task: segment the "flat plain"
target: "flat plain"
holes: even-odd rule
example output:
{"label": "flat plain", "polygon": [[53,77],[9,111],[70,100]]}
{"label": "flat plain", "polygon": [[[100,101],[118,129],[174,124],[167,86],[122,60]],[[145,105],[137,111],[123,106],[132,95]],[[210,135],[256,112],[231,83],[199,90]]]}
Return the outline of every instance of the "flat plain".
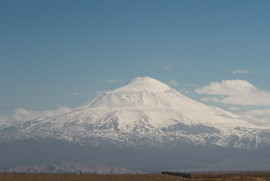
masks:
{"label": "flat plain", "polygon": [[225,174],[227,173],[219,174],[196,174],[192,175],[192,178],[185,178],[176,176],[157,174],[134,174],[112,175],[108,175],[86,174],[29,174],[7,173],[9,174],[2,173],[0,176],[0,181],[160,181],[216,181],[214,180],[223,181],[270,181],[269,173],[260,174],[248,175],[243,174],[245,173],[239,174]]}

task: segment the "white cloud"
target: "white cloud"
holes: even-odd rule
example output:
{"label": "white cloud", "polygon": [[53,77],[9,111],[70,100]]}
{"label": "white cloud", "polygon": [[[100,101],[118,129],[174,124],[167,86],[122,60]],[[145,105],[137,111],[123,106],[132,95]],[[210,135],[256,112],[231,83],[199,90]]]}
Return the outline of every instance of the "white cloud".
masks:
{"label": "white cloud", "polygon": [[231,107],[227,109],[231,111],[235,111],[244,110],[242,108],[238,107]]}
{"label": "white cloud", "polygon": [[168,71],[170,71],[170,67],[168,66],[162,66],[162,69]]}
{"label": "white cloud", "polygon": [[214,102],[219,103],[220,101],[221,100],[217,97],[207,97],[200,99],[205,102]]}
{"label": "white cloud", "polygon": [[242,80],[224,80],[220,83],[221,82],[211,82],[210,85],[205,86],[201,88],[196,89],[195,91],[200,94],[216,95],[220,95],[221,97],[215,100],[220,102],[221,103],[225,104],[246,105],[270,105],[270,92],[264,91],[257,88],[253,85],[246,81]]}
{"label": "white cloud", "polygon": [[34,119],[50,117],[57,116],[71,111],[73,109],[71,109],[67,107],[58,107],[57,109],[53,110],[29,110],[21,108],[17,109],[14,110],[14,115],[12,117],[13,120],[20,121],[34,120]]}
{"label": "white cloud", "polygon": [[174,80],[171,80],[167,83],[172,86],[177,86],[178,84],[178,82]]}
{"label": "white cloud", "polygon": [[252,91],[257,89],[257,88],[248,82],[244,80],[223,80],[221,83],[217,82],[210,82],[210,85],[205,86],[201,88],[196,89],[196,92],[202,94],[221,95],[230,95],[234,94],[247,93],[252,92]]}
{"label": "white cloud", "polygon": [[243,115],[247,115],[257,118],[264,120],[269,121],[270,124],[270,109],[268,108],[269,109],[254,110],[249,110],[242,113]]}
{"label": "white cloud", "polygon": [[250,73],[249,70],[245,69],[241,69],[239,70],[235,70],[231,72],[234,74],[246,74]]}
{"label": "white cloud", "polygon": [[72,94],[75,96],[78,96],[80,94],[76,92]]}
{"label": "white cloud", "polygon": [[256,109],[252,110],[247,110],[245,111],[243,110],[239,113],[238,114],[243,117],[240,118],[256,125],[263,126],[270,129],[270,110],[269,108],[265,108],[263,109],[259,109],[261,110]]}

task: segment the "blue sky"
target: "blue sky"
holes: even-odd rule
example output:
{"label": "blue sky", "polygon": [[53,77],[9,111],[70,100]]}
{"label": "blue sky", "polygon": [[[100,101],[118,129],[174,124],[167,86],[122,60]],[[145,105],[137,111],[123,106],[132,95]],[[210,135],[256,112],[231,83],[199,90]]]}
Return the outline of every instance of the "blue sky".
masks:
{"label": "blue sky", "polygon": [[[205,95],[211,88],[210,82],[215,82],[221,86],[222,92],[226,86],[230,87],[231,83],[221,81],[241,79],[254,86],[255,95],[262,93],[257,97],[267,99],[270,94],[269,72],[270,62],[270,0],[228,0],[224,1],[208,0],[131,0],[81,0],[77,1],[65,0],[24,0],[0,0],[0,115],[5,116],[13,113],[14,108],[37,109],[54,109],[60,106],[74,108],[87,102],[97,95],[99,91],[110,90],[121,86],[135,77],[142,76],[149,76],[171,85],[176,89],[197,100],[204,100],[206,104],[217,103],[225,107],[242,106],[261,106],[268,109],[270,104],[263,102],[238,103],[233,100],[229,103],[220,99],[213,102],[205,97],[226,96],[230,97],[232,93],[225,92],[221,94],[212,91],[211,95]],[[245,82],[232,82],[236,86]]]}

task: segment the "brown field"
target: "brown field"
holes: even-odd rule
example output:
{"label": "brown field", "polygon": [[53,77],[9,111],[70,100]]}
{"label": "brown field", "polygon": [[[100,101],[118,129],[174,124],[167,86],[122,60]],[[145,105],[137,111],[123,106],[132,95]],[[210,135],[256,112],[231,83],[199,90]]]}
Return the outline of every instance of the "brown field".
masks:
{"label": "brown field", "polygon": [[185,178],[173,176],[157,174],[138,174],[134,175],[130,174],[122,175],[106,175],[84,174],[80,174],[82,175],[76,174],[6,174],[2,173],[4,174],[0,174],[0,181],[159,181],[157,180],[164,181],[213,181],[217,180],[222,181],[270,181],[270,177],[264,174],[255,176],[251,176],[242,174],[228,174],[230,175],[224,173],[219,175],[215,174],[194,174],[193,177],[195,178]]}

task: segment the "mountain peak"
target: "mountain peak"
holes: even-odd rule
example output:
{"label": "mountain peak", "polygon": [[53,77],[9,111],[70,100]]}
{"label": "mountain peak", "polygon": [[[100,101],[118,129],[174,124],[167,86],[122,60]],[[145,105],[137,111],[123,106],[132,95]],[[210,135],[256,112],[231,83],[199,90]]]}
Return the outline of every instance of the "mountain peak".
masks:
{"label": "mountain peak", "polygon": [[155,93],[156,92],[163,92],[168,90],[171,89],[169,86],[153,78],[147,76],[145,77],[137,77],[130,81],[127,85],[115,90],[115,92],[123,92],[128,91],[137,92],[146,91]]}
{"label": "mountain peak", "polygon": [[132,80],[126,85],[117,89],[111,91],[105,92],[97,97],[86,106],[89,107],[127,107],[150,106],[159,106],[164,107],[171,106],[171,102],[174,102],[166,96],[175,97],[175,93],[182,98],[182,95],[171,88],[167,85],[157,80],[150,77],[137,77]]}
{"label": "mountain peak", "polygon": [[133,79],[129,82],[129,84],[132,83],[136,82],[140,82],[143,83],[141,82],[155,83],[161,83],[161,82],[155,79],[148,76],[144,76],[146,77],[137,77]]}

